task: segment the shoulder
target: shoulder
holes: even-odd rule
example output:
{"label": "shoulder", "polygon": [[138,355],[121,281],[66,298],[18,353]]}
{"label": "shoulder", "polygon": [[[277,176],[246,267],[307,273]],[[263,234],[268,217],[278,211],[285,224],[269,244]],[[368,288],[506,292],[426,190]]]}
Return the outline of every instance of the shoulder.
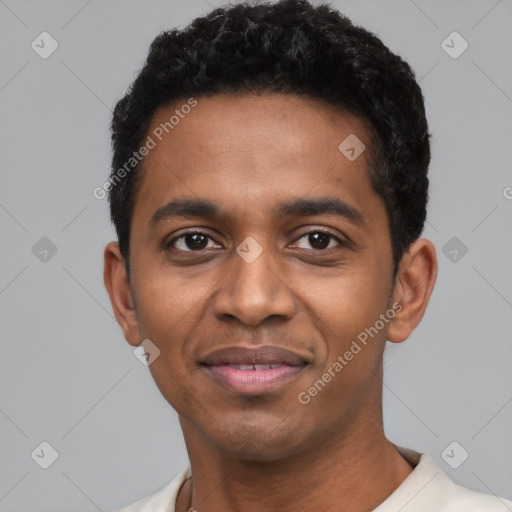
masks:
{"label": "shoulder", "polygon": [[143,498],[132,504],[115,511],[117,512],[174,512],[177,495],[181,487],[187,478],[191,476],[190,466],[180,472],[168,485],[159,491]]}
{"label": "shoulder", "polygon": [[494,495],[477,492],[457,484],[444,472],[428,454],[422,454],[394,445],[397,450],[413,465],[414,470],[402,483],[374,512],[394,512],[398,510],[404,512],[512,512],[512,501]]}
{"label": "shoulder", "polygon": [[490,494],[486,494],[474,491],[454,483],[447,475],[444,484],[444,491],[445,495],[443,499],[446,504],[446,512],[512,512],[512,501]]}

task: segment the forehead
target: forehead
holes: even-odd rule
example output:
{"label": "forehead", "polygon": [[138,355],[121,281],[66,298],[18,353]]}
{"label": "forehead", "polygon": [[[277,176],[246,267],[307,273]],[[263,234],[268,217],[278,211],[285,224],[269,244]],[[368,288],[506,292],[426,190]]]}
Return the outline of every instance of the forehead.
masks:
{"label": "forehead", "polygon": [[370,137],[364,122],[356,116],[321,102],[301,97],[280,94],[244,95],[221,95],[195,99],[196,104],[186,99],[157,110],[147,134],[155,144],[144,159],[144,177],[136,199],[133,222],[143,218],[146,223],[156,210],[175,197],[200,197],[232,206],[241,215],[250,210],[252,217],[276,210],[261,207],[276,204],[292,197],[303,197],[308,195],[335,196],[372,216],[372,206],[378,210],[380,198],[373,193],[368,173]]}

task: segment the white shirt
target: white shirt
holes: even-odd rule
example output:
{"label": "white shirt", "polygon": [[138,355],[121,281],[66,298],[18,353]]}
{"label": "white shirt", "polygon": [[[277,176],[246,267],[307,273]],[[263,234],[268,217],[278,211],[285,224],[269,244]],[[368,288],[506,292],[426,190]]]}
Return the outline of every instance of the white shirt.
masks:
{"label": "white shirt", "polygon": [[[433,460],[428,454],[421,454],[409,449],[394,445],[401,454],[414,468],[412,472],[392,494],[372,512],[512,512],[512,501],[486,494],[479,493],[465,488],[454,483],[448,476]],[[140,500],[129,506],[121,509],[116,512],[175,512],[175,505],[178,493],[185,480],[191,476],[191,470],[190,466],[180,472],[171,483],[158,492]]]}

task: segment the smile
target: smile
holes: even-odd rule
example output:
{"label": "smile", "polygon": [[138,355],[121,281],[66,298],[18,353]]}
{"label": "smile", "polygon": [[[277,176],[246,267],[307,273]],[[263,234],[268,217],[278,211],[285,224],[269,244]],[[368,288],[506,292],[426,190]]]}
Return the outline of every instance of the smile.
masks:
{"label": "smile", "polygon": [[276,363],[277,364],[233,364],[227,365],[203,366],[208,374],[219,384],[225,389],[239,394],[250,395],[256,395],[268,393],[276,390],[292,380],[306,367],[306,364],[296,366],[292,365]]}

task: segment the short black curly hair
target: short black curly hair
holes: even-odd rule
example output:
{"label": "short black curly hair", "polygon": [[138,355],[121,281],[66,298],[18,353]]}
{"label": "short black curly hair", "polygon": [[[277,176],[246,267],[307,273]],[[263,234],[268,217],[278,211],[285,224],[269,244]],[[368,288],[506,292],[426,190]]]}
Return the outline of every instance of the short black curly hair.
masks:
{"label": "short black curly hair", "polygon": [[240,3],[215,9],[205,16],[197,18],[182,30],[174,29],[162,32],[153,41],[145,64],[123,98],[116,104],[111,125],[113,154],[109,193],[110,211],[129,279],[130,274],[129,253],[131,219],[136,195],[142,178],[143,159],[120,181],[118,172],[143,144],[156,110],[178,100],[224,94],[271,92],[298,95],[341,108],[358,116],[369,128],[371,140],[371,164],[369,170],[372,186],[385,203],[390,227],[394,279],[404,251],[420,236],[425,222],[429,183],[427,173],[430,160],[430,144],[423,97],[411,66],[388,49],[376,35],[356,25],[327,3],[314,6],[306,0],[283,0],[273,3]]}

